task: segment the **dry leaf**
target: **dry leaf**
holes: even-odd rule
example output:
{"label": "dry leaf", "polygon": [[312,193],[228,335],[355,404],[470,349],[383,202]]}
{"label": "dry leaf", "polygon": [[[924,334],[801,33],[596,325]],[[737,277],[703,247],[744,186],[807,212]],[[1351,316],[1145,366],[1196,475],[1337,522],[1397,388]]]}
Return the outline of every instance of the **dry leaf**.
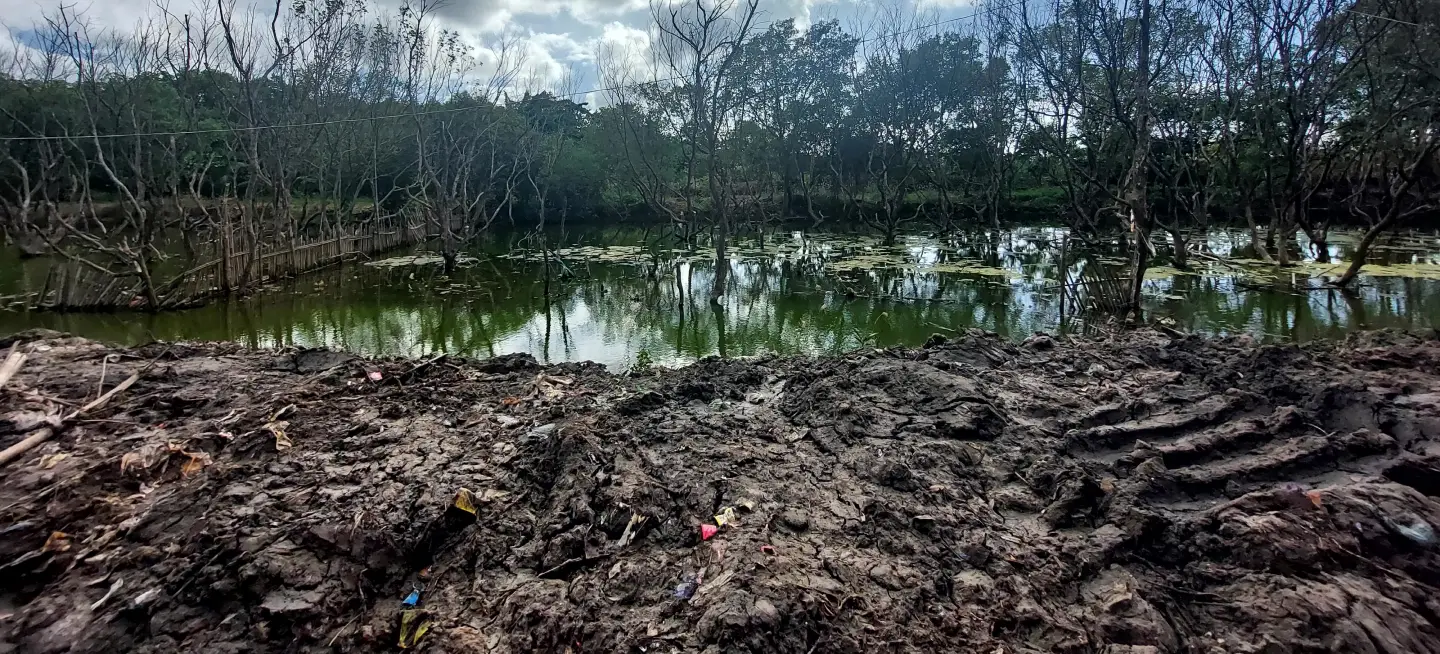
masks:
{"label": "dry leaf", "polygon": [[212,458],[208,453],[201,452],[197,453],[186,453],[188,457],[187,461],[181,466],[181,475],[187,477],[199,472],[212,463]]}
{"label": "dry leaf", "polygon": [[426,613],[417,609],[413,609],[401,612],[401,622],[398,646],[403,649],[407,649],[417,644],[430,628],[431,622]]}
{"label": "dry leaf", "polygon": [[68,457],[70,454],[62,452],[48,455],[43,457],[39,460],[39,466],[41,469],[48,470],[53,468],[61,461]]}
{"label": "dry leaf", "polygon": [[538,394],[547,399],[557,399],[564,395],[563,391],[556,386],[567,386],[573,384],[573,379],[554,377],[549,376],[542,373],[536,376],[533,386],[533,390],[532,395]]}
{"label": "dry leaf", "polygon": [[502,498],[508,496],[511,492],[492,489],[485,489],[478,498],[482,502],[488,503]]}
{"label": "dry leaf", "polygon": [[54,531],[47,539],[42,548],[43,552],[55,553],[68,551],[71,547],[69,535],[64,532],[58,531]]}
{"label": "dry leaf", "polygon": [[288,425],[288,421],[271,421],[264,426],[273,434],[277,451],[282,451],[288,449],[294,445],[284,430]]}
{"label": "dry leaf", "polygon": [[134,468],[144,472],[166,458],[171,450],[168,445],[152,444],[143,445],[135,450],[124,454],[121,459],[121,470],[122,474]]}

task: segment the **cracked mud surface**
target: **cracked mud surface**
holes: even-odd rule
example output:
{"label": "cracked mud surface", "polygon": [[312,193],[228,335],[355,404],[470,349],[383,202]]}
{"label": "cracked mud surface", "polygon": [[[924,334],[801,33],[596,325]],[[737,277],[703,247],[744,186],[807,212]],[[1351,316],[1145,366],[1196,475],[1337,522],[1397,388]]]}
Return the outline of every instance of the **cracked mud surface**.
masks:
{"label": "cracked mud surface", "polygon": [[[591,363],[540,366],[524,355],[488,360],[364,360],[329,352],[258,352],[217,345],[155,345],[126,350],[58,336],[21,345],[31,358],[0,395],[0,448],[18,442],[43,416],[86,403],[137,370],[141,378],[111,403],[70,423],[57,437],[0,470],[0,652],[363,652],[397,650],[404,596],[423,586],[414,620],[432,625],[411,650],[427,652],[1391,652],[1440,652],[1440,502],[1440,343],[1433,334],[1367,333],[1339,342],[1281,346],[1140,332],[1105,341],[1034,338],[1021,346],[976,333],[926,348],[858,352],[843,357],[703,361],[687,368],[617,376]],[[729,506],[737,521],[703,542],[699,526]],[[471,492],[474,515],[452,505],[461,487]]]}

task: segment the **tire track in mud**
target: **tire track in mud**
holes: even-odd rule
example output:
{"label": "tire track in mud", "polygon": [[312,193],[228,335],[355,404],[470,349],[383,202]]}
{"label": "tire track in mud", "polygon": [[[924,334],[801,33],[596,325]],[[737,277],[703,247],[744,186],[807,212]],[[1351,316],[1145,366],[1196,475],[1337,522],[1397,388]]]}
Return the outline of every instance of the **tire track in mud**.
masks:
{"label": "tire track in mud", "polygon": [[[872,350],[824,359],[707,360],[683,369],[617,377],[589,364],[541,367],[525,356],[474,362],[359,361],[308,352],[259,353],[218,346],[171,346],[162,370],[139,381],[134,397],[0,474],[7,568],[0,587],[0,643],[25,651],[393,651],[406,593],[424,587],[420,609],[434,625],[420,647],[434,652],[870,651],[1083,652],[1438,651],[1440,564],[1432,530],[1440,524],[1440,346],[1433,335],[1371,334],[1301,347],[1166,336],[1143,331],[1100,342],[1035,338],[1017,346],[977,332],[921,349]],[[90,393],[106,355],[121,354],[110,374],[127,375],[161,350],[114,351],[82,340],[50,340],[19,382],[45,396],[73,400]],[[43,402],[8,393],[0,437]],[[726,506],[737,510],[738,524],[703,542],[697,527]],[[290,449],[277,451],[266,420],[289,404]],[[474,516],[450,507],[461,486],[478,498]],[[120,472],[117,460],[140,451],[155,459]],[[204,452],[212,464],[182,475],[185,457]],[[68,546],[39,551],[54,530]]]}

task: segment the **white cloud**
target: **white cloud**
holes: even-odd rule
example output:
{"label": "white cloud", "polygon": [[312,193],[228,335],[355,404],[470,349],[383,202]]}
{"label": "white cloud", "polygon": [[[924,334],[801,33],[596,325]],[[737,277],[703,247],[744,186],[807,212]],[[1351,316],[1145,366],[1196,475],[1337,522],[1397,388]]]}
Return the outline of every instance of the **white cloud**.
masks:
{"label": "white cloud", "polygon": [[[458,0],[441,4],[434,9],[434,15],[453,28],[478,30],[490,32],[504,30],[527,17],[545,16],[550,17],[566,15],[584,24],[593,24],[646,8],[648,0]],[[405,0],[377,0],[384,9],[397,10]]]}
{"label": "white cloud", "polygon": [[521,48],[526,60],[525,71],[521,76],[520,83],[522,90],[531,91],[569,92],[575,89],[565,89],[572,70],[576,65],[575,53],[584,49],[582,45],[564,34],[533,34],[521,40]]}
{"label": "white cloud", "polygon": [[[530,86],[556,91],[569,76],[577,79],[579,87],[568,90],[586,91],[617,81],[651,80],[654,76],[651,49],[656,41],[648,9],[650,0],[449,0],[434,7],[432,28],[456,30],[470,47],[478,65],[472,78],[487,81],[501,67],[516,68],[515,79],[506,88],[514,94]],[[146,21],[162,19],[161,2],[174,14],[197,13],[202,6],[213,12],[215,0],[87,0],[75,6],[98,29],[129,31]],[[760,29],[785,18],[795,18],[798,29],[831,17],[845,18],[870,6],[874,0],[761,0],[755,28]],[[0,18],[8,29],[27,29],[68,0],[0,0]],[[366,21],[392,16],[406,0],[370,0]],[[966,6],[976,0],[899,0],[937,9]],[[275,5],[263,1],[253,7],[261,25]],[[618,76],[602,77],[599,66],[612,63]],[[243,9],[257,0],[233,0]],[[596,106],[598,97],[583,98]],[[410,0],[412,6],[425,0]]]}
{"label": "white cloud", "polygon": [[[598,87],[606,87],[653,79],[652,52],[653,35],[649,31],[617,22],[611,22],[604,26],[595,45]],[[608,90],[590,94],[586,101],[592,106],[602,106],[615,100],[615,94]]]}
{"label": "white cloud", "polygon": [[978,0],[917,0],[917,6],[922,9],[947,10],[972,9],[976,7]]}

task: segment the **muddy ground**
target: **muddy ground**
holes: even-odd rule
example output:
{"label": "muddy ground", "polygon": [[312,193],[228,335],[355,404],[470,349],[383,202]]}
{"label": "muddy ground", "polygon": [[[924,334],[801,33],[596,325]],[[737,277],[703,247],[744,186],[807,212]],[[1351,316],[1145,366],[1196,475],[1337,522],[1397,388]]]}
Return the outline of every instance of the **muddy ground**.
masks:
{"label": "muddy ground", "polygon": [[[70,337],[22,342],[31,359],[0,395],[0,446],[12,445],[51,415],[69,412],[138,371],[139,380],[104,406],[65,422],[54,439],[0,470],[0,652],[364,652],[408,649],[426,652],[1290,652],[1440,652],[1440,447],[1440,343],[1435,334],[1367,333],[1336,343],[1282,346],[1139,332],[1103,340],[1033,338],[1019,346],[978,332],[919,349],[872,350],[835,358],[710,359],[682,369],[618,375],[590,363],[541,366],[524,355],[496,359],[366,360],[320,351],[249,351],[226,345],[156,345],[124,350]],[[735,519],[707,541],[700,530],[728,508]],[[415,608],[402,601],[421,588]]]}

